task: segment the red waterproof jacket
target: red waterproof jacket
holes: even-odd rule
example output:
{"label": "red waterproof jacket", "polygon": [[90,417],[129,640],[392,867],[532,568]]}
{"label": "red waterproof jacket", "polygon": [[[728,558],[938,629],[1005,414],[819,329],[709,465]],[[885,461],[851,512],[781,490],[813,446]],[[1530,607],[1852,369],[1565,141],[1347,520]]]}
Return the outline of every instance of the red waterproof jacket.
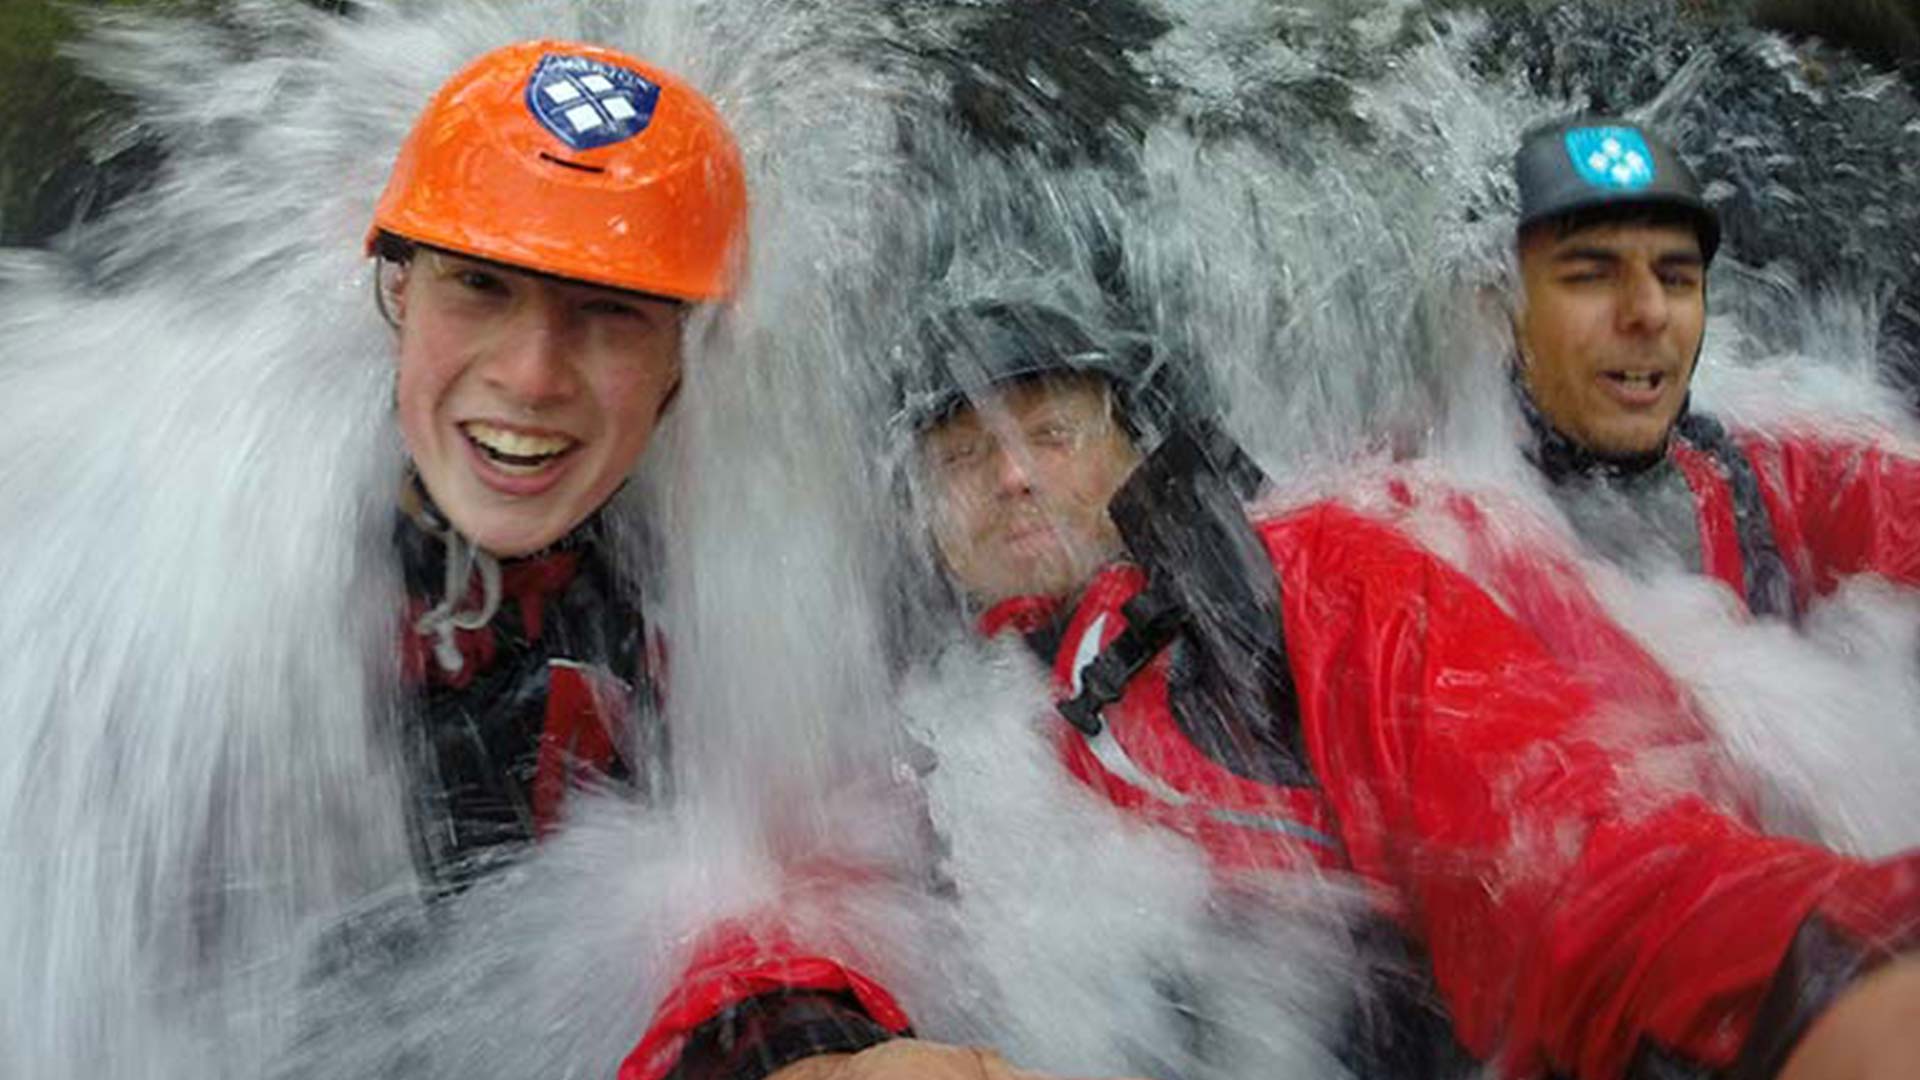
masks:
{"label": "red waterproof jacket", "polygon": [[[1550,575],[1521,561],[1510,568],[1530,600],[1519,622],[1468,579],[1378,520],[1325,504],[1260,524],[1279,585],[1309,782],[1293,786],[1252,780],[1203,752],[1172,718],[1164,653],[1135,679],[1092,739],[1061,722],[1057,730],[1066,767],[1116,803],[1196,838],[1226,871],[1311,866],[1348,868],[1378,887],[1383,905],[1424,948],[1462,1044],[1512,1077],[1558,1073],[1609,1080],[1654,1057],[1770,1076],[1816,1011],[1857,971],[1913,941],[1920,915],[1920,859],[1860,862],[1796,841],[1765,836],[1698,792],[1690,762],[1700,734],[1672,683],[1581,591],[1533,587]],[[622,1080],[655,1080],[670,1073],[674,1051],[698,1026],[797,971],[818,972],[816,985],[850,994],[888,1029],[905,1027],[897,1006],[847,965],[730,934],[700,957],[622,1073]],[[1126,625],[1121,607],[1145,585],[1140,570],[1122,564],[1099,575],[1076,603],[1056,656],[1059,693],[1074,693],[1079,671]],[[1755,460],[1800,523],[1840,507],[1859,513],[1866,495],[1817,499],[1813,474],[1834,470],[1855,483],[1885,464],[1797,446]],[[1888,521],[1881,541],[1844,546],[1825,525],[1801,548],[1783,540],[1783,553],[1825,552],[1828,571],[1900,546]],[[1031,629],[1048,605],[1023,599],[987,612],[982,630]],[[1556,641],[1584,642],[1583,678],[1561,664]],[[1727,541],[1705,532],[1718,571],[1725,573]]]}
{"label": "red waterproof jacket", "polygon": [[[1742,431],[1732,440],[1751,464],[1776,545],[1788,568],[1797,607],[1833,589],[1844,576],[1874,572],[1900,584],[1920,585],[1920,462],[1872,442],[1806,433],[1763,434]],[[1695,495],[1705,571],[1744,594],[1743,561],[1736,520],[1739,505],[1726,466],[1694,444],[1676,439],[1670,452]]]}
{"label": "red waterproof jacket", "polygon": [[1756,615],[1798,616],[1812,599],[1832,590],[1842,577],[1874,572],[1902,584],[1920,584],[1920,458],[1904,455],[1886,441],[1793,427],[1773,432],[1729,431],[1711,416],[1690,412],[1677,423],[1664,456],[1629,467],[1597,458],[1549,426],[1523,402],[1534,437],[1528,455],[1557,489],[1576,481],[1595,482],[1630,502],[1664,498],[1662,485],[1637,484],[1636,476],[1668,468],[1693,499],[1698,533],[1685,546],[1699,549],[1697,569],[1729,585]]}
{"label": "red waterproof jacket", "polygon": [[[1380,522],[1340,507],[1318,506],[1259,525],[1278,580],[1311,783],[1292,788],[1250,781],[1199,753],[1169,715],[1165,654],[1133,681],[1093,739],[1061,723],[1060,740],[1069,769],[1115,801],[1196,837],[1227,867],[1316,865],[1349,868],[1374,884],[1399,922],[1424,946],[1463,1045],[1515,1077],[1553,1071],[1608,1080],[1651,1053],[1719,1068],[1736,1060],[1795,937],[1812,917],[1861,957],[1910,938],[1920,917],[1920,859],[1863,864],[1799,842],[1763,836],[1668,776],[1698,732],[1684,717],[1652,717],[1630,724],[1608,714],[1590,685],[1567,674],[1539,635],[1517,623],[1466,578]],[[1101,574],[1079,601],[1061,643],[1056,671],[1062,693],[1124,622],[1120,607],[1145,584],[1138,570],[1123,565]],[[1616,631],[1620,662],[1649,663]],[[1746,1051],[1753,1061],[1784,1050],[1760,1039]],[[988,613],[990,630],[1021,604]],[[1599,618],[1575,605],[1559,618]],[[1643,668],[1631,678],[1663,682]]]}

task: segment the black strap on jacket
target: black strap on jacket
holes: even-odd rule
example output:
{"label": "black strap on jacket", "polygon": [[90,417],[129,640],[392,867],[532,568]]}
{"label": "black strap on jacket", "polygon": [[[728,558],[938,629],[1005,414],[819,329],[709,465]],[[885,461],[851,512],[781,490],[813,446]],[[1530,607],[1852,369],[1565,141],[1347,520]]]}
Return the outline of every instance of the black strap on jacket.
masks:
{"label": "black strap on jacket", "polygon": [[1753,463],[1718,420],[1708,414],[1689,412],[1676,424],[1679,437],[1711,458],[1727,477],[1732,496],[1737,542],[1742,560],[1745,601],[1754,616],[1797,620],[1799,614],[1794,599],[1791,577],[1778,547],[1772,515],[1766,506]]}
{"label": "black strap on jacket", "polygon": [[1121,609],[1128,625],[1081,673],[1081,692],[1058,707],[1069,722],[1090,736],[1101,731],[1100,711],[1120,698],[1132,677],[1166,646],[1179,641],[1185,687],[1191,697],[1181,719],[1234,735],[1231,739],[1197,739],[1206,750],[1223,743],[1252,742],[1279,751],[1262,755],[1261,779],[1301,785],[1312,784],[1301,743],[1297,694],[1283,639],[1279,584],[1266,550],[1246,517],[1244,506],[1265,484],[1265,475],[1233,440],[1210,421],[1179,428],[1139,465],[1108,508],[1131,558],[1147,572],[1148,585]]}
{"label": "black strap on jacket", "polygon": [[1101,710],[1119,699],[1134,676],[1179,634],[1186,621],[1186,613],[1156,578],[1150,578],[1148,587],[1127,602],[1121,609],[1128,625],[1080,672],[1081,691],[1074,697],[1059,704],[1058,710],[1071,724],[1090,737],[1102,731]]}

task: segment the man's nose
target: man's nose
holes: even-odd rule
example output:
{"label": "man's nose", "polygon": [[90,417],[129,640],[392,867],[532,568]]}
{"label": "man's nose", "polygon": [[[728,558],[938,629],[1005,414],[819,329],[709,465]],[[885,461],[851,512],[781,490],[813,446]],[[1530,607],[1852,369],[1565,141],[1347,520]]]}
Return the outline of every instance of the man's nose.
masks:
{"label": "man's nose", "polygon": [[578,388],[568,345],[568,332],[564,313],[543,299],[526,304],[512,321],[505,334],[495,344],[484,370],[486,380],[518,404],[533,410],[566,399]]}
{"label": "man's nose", "polygon": [[1620,317],[1623,328],[1648,332],[1656,332],[1665,328],[1671,317],[1671,309],[1665,283],[1653,267],[1640,266],[1629,269],[1621,285],[1623,294],[1620,311]]}
{"label": "man's nose", "polygon": [[989,467],[995,492],[1007,495],[1023,494],[1032,490],[1031,459],[1030,449],[1016,439],[999,438],[992,441],[990,449]]}

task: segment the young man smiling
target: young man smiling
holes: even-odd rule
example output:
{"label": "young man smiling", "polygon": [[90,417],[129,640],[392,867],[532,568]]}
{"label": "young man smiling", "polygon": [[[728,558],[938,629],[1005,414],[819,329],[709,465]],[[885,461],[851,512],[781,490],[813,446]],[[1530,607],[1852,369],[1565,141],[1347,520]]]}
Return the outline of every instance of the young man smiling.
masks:
{"label": "young man smiling", "polygon": [[389,282],[394,317],[400,329],[397,400],[400,424],[423,485],[441,511],[477,546],[497,556],[521,557],[553,544],[606,502],[637,462],[679,378],[683,301],[545,277],[430,247],[394,265]]}
{"label": "young man smiling", "polygon": [[1720,245],[1720,224],[1694,177],[1670,146],[1643,127],[1615,118],[1589,117],[1536,130],[1525,138],[1513,166],[1521,202],[1516,244],[1520,282],[1515,328],[1515,380],[1530,429],[1529,453],[1578,531],[1601,555],[1638,568],[1678,568],[1715,577],[1732,588],[1755,614],[1792,617],[1846,575],[1872,571],[1909,586],[1920,584],[1920,466],[1886,446],[1816,431],[1734,432],[1689,407],[1689,387],[1704,340],[1708,269]]}
{"label": "young man smiling", "polygon": [[[733,135],[712,105],[681,79],[609,48],[536,40],[500,48],[476,60],[439,89],[402,147],[366,239],[376,262],[377,301],[397,332],[396,414],[410,457],[395,535],[410,595],[402,652],[418,709],[406,731],[420,872],[436,891],[455,892],[537,840],[561,819],[567,789],[580,777],[617,783],[649,775],[665,746],[654,705],[643,611],[600,517],[605,506],[636,466],[679,383],[688,310],[731,296],[747,238],[744,169]],[[905,1027],[892,1000],[833,958],[811,954],[779,933],[777,912],[761,926],[717,928],[653,1017],[621,1076],[760,1076],[792,1061],[874,1045]]]}
{"label": "young man smiling", "polygon": [[610,50],[558,42],[528,42],[494,51],[469,65],[440,90],[401,149],[368,234],[380,306],[397,331],[396,413],[411,461],[397,537],[412,597],[404,651],[426,717],[411,748],[420,777],[416,827],[428,876],[453,886],[553,825],[570,775],[583,768],[623,779],[635,770],[625,713],[647,703],[643,618],[602,537],[597,515],[636,465],[679,381],[685,310],[729,296],[746,236],[745,174],[732,135],[711,105],[679,79]]}

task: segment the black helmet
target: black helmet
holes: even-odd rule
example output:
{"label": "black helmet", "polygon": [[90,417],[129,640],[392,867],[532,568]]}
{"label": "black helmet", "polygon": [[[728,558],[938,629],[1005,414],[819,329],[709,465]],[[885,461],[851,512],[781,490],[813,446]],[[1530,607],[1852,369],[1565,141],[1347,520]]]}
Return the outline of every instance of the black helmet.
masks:
{"label": "black helmet", "polygon": [[988,300],[943,309],[919,323],[915,344],[923,354],[901,374],[894,425],[916,434],[951,416],[959,408],[1006,383],[1052,375],[1090,374],[1102,377],[1112,388],[1119,417],[1136,443],[1145,448],[1165,434],[1177,411],[1166,363],[1147,338],[1137,334],[1116,334],[1100,339],[1074,316],[1037,302]]}
{"label": "black helmet", "polygon": [[1721,229],[1717,213],[1703,200],[1699,183],[1671,146],[1641,126],[1626,120],[1600,116],[1588,116],[1536,128],[1525,136],[1514,160],[1514,174],[1520,198],[1520,229],[1541,221],[1610,208],[1672,208],[1680,211],[1693,222],[1705,261],[1711,261],[1719,245]]}

